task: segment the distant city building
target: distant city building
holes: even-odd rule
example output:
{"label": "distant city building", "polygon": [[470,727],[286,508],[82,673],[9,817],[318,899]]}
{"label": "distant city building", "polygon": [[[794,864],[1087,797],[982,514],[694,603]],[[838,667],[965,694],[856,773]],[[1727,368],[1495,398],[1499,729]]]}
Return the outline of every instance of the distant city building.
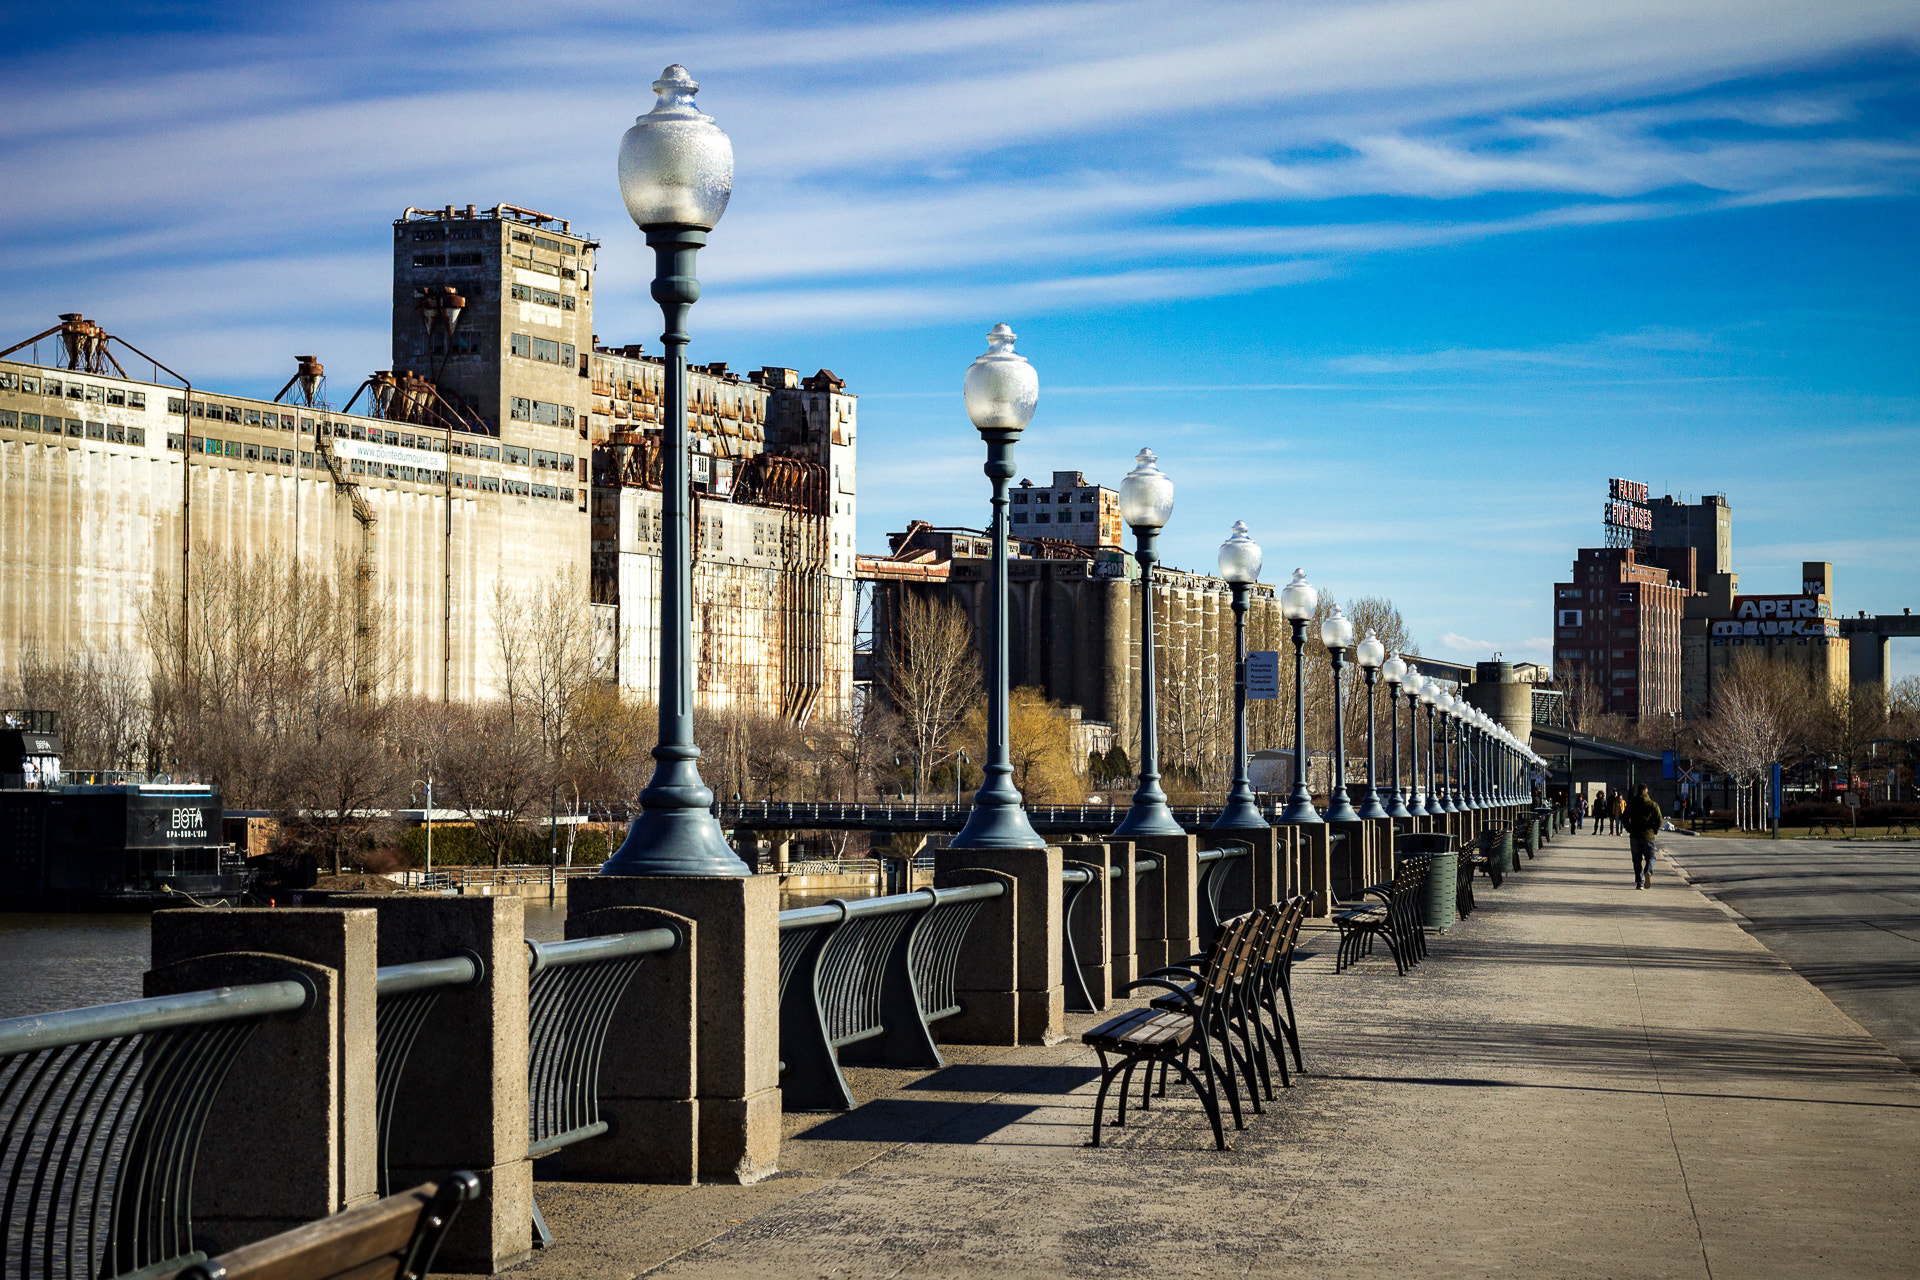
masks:
{"label": "distant city building", "polygon": [[1010,494],[1010,523],[1014,537],[1050,538],[1089,547],[1121,548],[1121,524],[1117,491],[1087,482],[1079,471],[1055,471],[1050,486],[1040,487],[1025,479]]}
{"label": "distant city building", "polygon": [[[1016,536],[1009,565],[1010,685],[1037,687],[1053,700],[1081,712],[1076,729],[1092,747],[1116,741],[1137,761],[1139,682],[1138,565],[1115,546],[1085,545],[1057,538]],[[861,558],[859,575],[872,594],[871,677],[884,684],[886,663],[898,649],[900,600],[907,592],[951,600],[968,614],[976,639],[986,633],[992,538],[987,531],[916,522],[889,537],[892,556]],[[1182,681],[1191,690],[1231,688],[1232,617],[1229,588],[1222,579],[1157,566],[1153,593],[1161,684]],[[1063,506],[1077,517],[1082,493],[1099,496],[1084,509],[1099,510],[1110,496],[1118,507],[1114,491],[1085,484],[1078,472],[1059,472],[1051,489],[1016,489],[1012,495],[1046,493],[1050,502],[1025,504],[1030,516],[1043,507],[1056,518]],[[1272,585],[1253,587],[1248,627],[1253,647],[1276,647],[1287,632]],[[1161,701],[1163,739],[1177,736],[1186,698],[1166,694]],[[1043,529],[1030,520],[1014,532]],[[1043,527],[1058,534],[1057,518]]]}
{"label": "distant city building", "polygon": [[[591,325],[596,243],[557,217],[508,205],[406,211],[393,224],[392,371],[379,371],[331,396],[321,362],[305,356],[277,400],[170,386],[127,376],[100,327],[75,314],[41,336],[54,350],[51,364],[0,359],[0,677],[12,675],[26,650],[55,662],[90,650],[145,660],[149,608],[210,563],[350,574],[356,590],[389,609],[405,655],[398,692],[461,699],[496,695],[502,683],[495,601],[570,573],[591,608],[602,667],[636,695],[656,688],[662,361],[637,347],[596,348]],[[805,719],[852,697],[856,400],[832,374],[768,368],[744,378],[712,363],[688,372],[695,543],[696,705],[744,705]]]}
{"label": "distant city building", "polygon": [[1850,679],[1849,642],[1833,612],[1833,566],[1827,562],[1804,562],[1798,591],[1777,595],[1736,594],[1715,603],[1714,611],[1707,619],[1703,689],[1699,706],[1689,709],[1693,715],[1710,703],[1713,687],[1725,668],[1745,653],[1791,664],[1803,670],[1816,686],[1830,694],[1846,690]]}
{"label": "distant city building", "polygon": [[1554,673],[1565,680],[1585,671],[1599,684],[1607,711],[1633,718],[1671,714],[1681,709],[1681,622],[1690,586],[1673,580],[1666,568],[1640,561],[1643,554],[1630,547],[1580,548],[1569,581],[1554,584]]}

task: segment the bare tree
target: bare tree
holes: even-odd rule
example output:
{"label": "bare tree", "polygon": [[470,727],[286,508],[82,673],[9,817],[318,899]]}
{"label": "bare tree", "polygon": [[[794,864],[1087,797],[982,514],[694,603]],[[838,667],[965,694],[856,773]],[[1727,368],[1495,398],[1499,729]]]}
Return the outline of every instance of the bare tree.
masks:
{"label": "bare tree", "polygon": [[137,675],[131,655],[83,650],[70,653],[63,662],[54,662],[30,645],[21,653],[18,677],[2,695],[9,705],[56,711],[62,715],[62,748],[70,769],[135,770],[145,763],[149,716],[147,688]]}
{"label": "bare tree", "polygon": [[962,609],[945,598],[901,592],[895,650],[882,670],[885,690],[902,725],[903,734],[913,754],[915,795],[923,789],[926,769],[982,694],[982,680],[971,627]]}
{"label": "bare tree", "polygon": [[1759,825],[1750,798],[1774,763],[1782,761],[1794,742],[1791,723],[1796,697],[1778,664],[1765,661],[1735,660],[1716,684],[1708,715],[1699,722],[1698,733],[1701,748],[1708,761],[1741,783],[1738,820],[1744,828]]}
{"label": "bare tree", "polygon": [[517,836],[525,830],[523,819],[550,790],[550,776],[538,740],[523,720],[516,718],[505,701],[498,701],[460,709],[447,740],[442,764],[449,803],[463,812],[496,868],[502,865]]}

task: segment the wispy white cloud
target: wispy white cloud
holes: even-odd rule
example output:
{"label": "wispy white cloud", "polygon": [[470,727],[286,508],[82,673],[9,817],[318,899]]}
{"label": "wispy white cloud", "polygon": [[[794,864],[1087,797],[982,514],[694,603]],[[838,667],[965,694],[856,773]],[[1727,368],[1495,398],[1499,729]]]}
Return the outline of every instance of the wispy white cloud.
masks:
{"label": "wispy white cloud", "polygon": [[[535,202],[605,232],[609,317],[641,309],[639,253],[621,227],[610,154],[658,64],[683,59],[708,83],[702,98],[735,137],[740,173],[733,210],[702,265],[713,285],[703,322],[735,330],[915,325],[1017,304],[1029,314],[1266,289],[1337,274],[1356,258],[1585,225],[1682,217],[1729,207],[1910,192],[1920,183],[1920,145],[1863,109],[1881,87],[1761,90],[1732,81],[1877,46],[1914,49],[1920,12],[1897,0],[1830,6],[1779,0],[1623,0],[1580,6],[1529,6],[1510,0],[1410,0],[1175,7],[1133,0],[904,13],[886,6],[796,7],[589,4],[542,28],[511,5],[367,1],[121,44],[87,39],[0,67],[9,109],[0,120],[0,212],[25,250],[0,267],[0,304],[37,298],[63,268],[113,269],[135,296],[177,286],[173,268],[217,275],[245,261],[359,258],[354,278],[385,274],[383,223],[408,203]],[[1489,196],[1522,206],[1488,216]]]}

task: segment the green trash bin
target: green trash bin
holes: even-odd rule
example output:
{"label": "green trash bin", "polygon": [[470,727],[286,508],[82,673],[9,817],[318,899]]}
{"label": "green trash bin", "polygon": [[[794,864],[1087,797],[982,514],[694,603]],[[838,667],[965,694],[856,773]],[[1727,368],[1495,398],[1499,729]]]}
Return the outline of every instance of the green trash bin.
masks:
{"label": "green trash bin", "polygon": [[1426,928],[1444,931],[1458,921],[1457,904],[1459,857],[1452,837],[1439,833],[1403,833],[1394,838],[1396,861],[1409,856],[1425,856],[1431,859],[1420,903],[1422,922]]}

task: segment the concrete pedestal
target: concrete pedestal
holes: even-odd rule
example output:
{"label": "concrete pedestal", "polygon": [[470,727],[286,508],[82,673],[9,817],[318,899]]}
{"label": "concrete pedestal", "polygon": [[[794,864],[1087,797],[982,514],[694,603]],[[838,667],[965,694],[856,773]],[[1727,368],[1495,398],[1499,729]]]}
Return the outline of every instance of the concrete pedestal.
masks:
{"label": "concrete pedestal", "polygon": [[444,988],[415,1041],[399,1086],[388,1144],[389,1191],[399,1191],[465,1169],[481,1177],[484,1197],[461,1213],[441,1250],[439,1266],[449,1271],[499,1272],[531,1256],[532,1166],[528,1158],[528,972],[523,899],[516,896],[468,897],[369,894],[332,897],[330,906],[373,910],[378,919],[378,963],[383,966],[441,959],[468,951],[479,957],[485,976],[477,986]]}
{"label": "concrete pedestal", "polygon": [[304,973],[318,990],[315,1006],[303,1014],[266,1019],[241,1051],[211,1108],[192,1186],[196,1247],[214,1255],[378,1198],[375,1053],[376,920],[372,911],[335,909],[282,910],[262,909],[157,911],[152,920],[152,964],[143,984],[148,997],[275,980],[294,970]]}
{"label": "concrete pedestal", "polygon": [[[1076,841],[1062,845],[1063,868],[1086,868],[1093,881],[1080,890],[1072,915],[1063,918],[1063,927],[1072,941],[1081,983],[1094,1010],[1104,1009],[1111,1003],[1113,987],[1112,944],[1109,934],[1112,911],[1111,900],[1116,882],[1109,876],[1110,847],[1103,843]],[[1070,986],[1073,975],[1063,973],[1063,983]],[[1063,905],[1068,895],[1063,891]]]}
{"label": "concrete pedestal", "polygon": [[1136,837],[1134,846],[1142,854],[1153,857],[1161,864],[1157,874],[1140,885],[1141,932],[1137,943],[1138,965],[1142,974],[1195,954],[1199,948],[1199,918],[1196,895],[1199,865],[1196,860],[1199,844],[1193,835]]}
{"label": "concrete pedestal", "polygon": [[1109,899],[1109,926],[1108,930],[1111,986],[1116,993],[1135,980],[1139,974],[1137,951],[1139,891],[1135,869],[1136,851],[1131,840],[1110,840],[1104,842],[1110,866],[1120,868],[1120,877],[1111,880]]}
{"label": "concrete pedestal", "polygon": [[643,907],[692,920],[698,936],[692,953],[697,1140],[699,1176],[713,1180],[751,1184],[775,1171],[781,1132],[778,1018],[778,877],[595,876],[575,880],[570,888],[570,918],[615,908]]}
{"label": "concrete pedestal", "polygon": [[934,1031],[941,1040],[987,1044],[1057,1043],[1064,1037],[1065,1019],[1062,948],[1061,847],[1030,850],[979,850],[948,848],[936,852],[936,885],[941,887],[996,881],[1008,884],[1008,893],[985,903],[966,937],[957,971],[956,992],[963,1011],[937,1024]]}

